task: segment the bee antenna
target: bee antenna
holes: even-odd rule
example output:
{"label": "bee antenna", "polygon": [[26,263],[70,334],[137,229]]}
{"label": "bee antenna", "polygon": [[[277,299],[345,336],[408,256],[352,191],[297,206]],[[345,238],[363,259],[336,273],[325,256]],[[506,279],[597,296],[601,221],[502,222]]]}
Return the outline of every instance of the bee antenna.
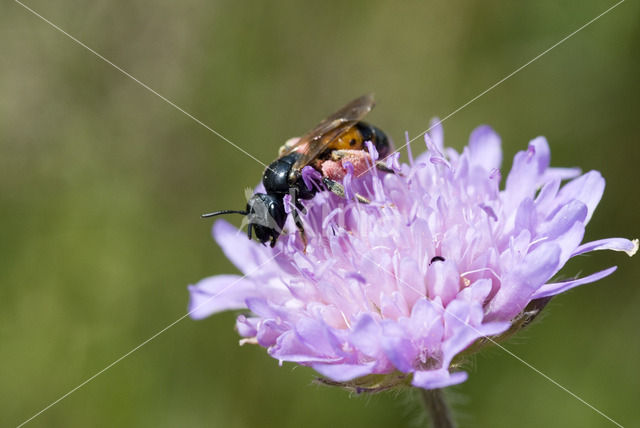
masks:
{"label": "bee antenna", "polygon": [[204,218],[212,217],[220,215],[229,214],[237,214],[248,215],[248,211],[230,210],[223,210],[219,211],[202,214],[201,217]]}

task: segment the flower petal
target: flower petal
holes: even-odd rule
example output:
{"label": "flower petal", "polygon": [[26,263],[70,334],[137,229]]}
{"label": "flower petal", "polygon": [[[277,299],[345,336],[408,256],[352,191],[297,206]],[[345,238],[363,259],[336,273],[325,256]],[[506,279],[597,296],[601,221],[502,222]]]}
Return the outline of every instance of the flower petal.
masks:
{"label": "flower petal", "polygon": [[266,319],[259,323],[257,332],[255,335],[258,344],[264,347],[269,347],[277,344],[277,340],[282,334],[288,330],[288,326],[273,319]]}
{"label": "flower petal", "polygon": [[257,325],[260,320],[259,318],[253,317],[248,318],[243,315],[239,315],[236,320],[236,328],[239,334],[244,337],[255,337],[257,334]]}
{"label": "flower petal", "polygon": [[381,339],[381,343],[387,356],[397,369],[405,373],[413,371],[413,365],[417,355],[417,351],[404,330],[395,322],[390,320],[383,323],[383,331]]}
{"label": "flower petal", "polygon": [[428,134],[433,142],[440,151],[444,151],[444,133],[442,124],[440,119],[436,117],[430,121],[430,126]]}
{"label": "flower petal", "polygon": [[588,223],[603,194],[605,186],[605,180],[598,171],[590,171],[585,174],[571,181],[563,186],[560,190],[557,198],[555,202],[560,206],[568,202],[573,199],[581,201],[586,205],[588,210],[587,215],[584,221],[585,225]]}
{"label": "flower petal", "polygon": [[574,256],[585,253],[598,250],[605,250],[624,251],[631,257],[637,252],[639,243],[638,239],[630,240],[623,238],[608,238],[583,244],[575,249],[571,256]]}
{"label": "flower petal", "polygon": [[248,295],[252,294],[256,289],[256,285],[251,280],[235,275],[219,275],[203,279],[194,285],[187,286],[190,293],[189,312],[190,317],[194,319],[201,319],[221,311],[236,309],[242,309],[247,307],[245,301]]}
{"label": "flower petal", "polygon": [[316,363],[312,365],[313,369],[317,371],[321,374],[335,381],[342,382],[354,379],[358,377],[364,376],[372,373],[375,363],[374,361],[361,364],[332,364]]}
{"label": "flower petal", "polygon": [[319,355],[312,350],[298,338],[294,331],[289,330],[279,336],[276,344],[268,349],[269,353],[272,357],[282,361],[286,361],[310,364],[339,362],[343,358]]}
{"label": "flower petal", "polygon": [[438,296],[442,299],[444,305],[446,306],[450,301],[454,299],[459,290],[460,277],[453,261],[446,260],[443,262],[433,263],[429,268],[427,272],[427,280],[428,296],[432,299]]}
{"label": "flower petal", "polygon": [[486,125],[481,125],[472,131],[469,141],[469,150],[470,160],[473,165],[478,165],[482,167],[487,171],[500,168],[502,160],[501,140],[498,134],[490,127]]}
{"label": "flower petal", "polygon": [[588,276],[569,281],[557,283],[551,283],[543,285],[540,289],[533,294],[532,299],[536,299],[555,295],[566,291],[577,286],[597,281],[613,273],[618,268],[614,265],[613,267],[606,269]]}
{"label": "flower petal", "polygon": [[545,237],[549,239],[554,239],[562,235],[571,229],[576,222],[584,222],[587,215],[587,206],[582,202],[578,200],[571,200],[561,206],[559,210],[549,219],[540,224],[536,231],[538,237]]}
{"label": "flower petal", "polygon": [[440,345],[444,331],[444,327],[442,319],[442,314],[443,310],[435,303],[425,298],[422,298],[416,302],[412,310],[411,317],[408,323],[409,331],[415,342],[419,343],[421,348],[425,349],[437,349]]}
{"label": "flower petal", "polygon": [[567,180],[572,179],[579,176],[583,171],[579,168],[548,168],[543,175],[542,182],[546,183],[551,181],[560,180]]}
{"label": "flower petal", "polygon": [[266,268],[270,257],[265,251],[265,248],[253,241],[248,240],[241,232],[225,220],[220,219],[213,224],[213,237],[220,246],[228,259],[244,274],[255,274],[260,273],[260,269]]}
{"label": "flower petal", "polygon": [[561,250],[559,246],[554,243],[543,243],[527,255],[521,263],[516,266],[513,270],[502,277],[502,282],[499,290],[491,301],[485,320],[489,321],[500,320],[509,320],[523,309],[530,299],[531,295],[557,271]]}
{"label": "flower petal", "polygon": [[296,323],[295,330],[298,337],[304,344],[318,354],[328,356],[337,356],[336,350],[337,340],[333,335],[330,328],[326,324],[321,321],[309,318],[303,318]]}
{"label": "flower petal", "polygon": [[427,371],[418,371],[414,373],[412,383],[414,386],[426,389],[435,389],[455,385],[464,382],[468,377],[467,372],[461,371],[450,373],[447,369],[443,369]]}
{"label": "flower petal", "polygon": [[543,183],[540,183],[542,174],[548,166],[550,157],[548,144],[543,137],[539,137],[529,142],[529,147],[527,151],[522,151],[516,154],[511,171],[507,177],[504,195],[506,211],[510,212],[518,206],[521,200],[527,197],[534,198],[535,190]]}
{"label": "flower petal", "polygon": [[379,338],[381,330],[379,325],[370,314],[363,314],[358,321],[357,321],[350,334],[350,341],[359,351],[368,356],[376,356],[380,351],[380,347]]}
{"label": "flower petal", "polygon": [[443,345],[443,366],[448,367],[455,356],[469,346],[478,339],[482,337],[488,337],[497,335],[504,332],[511,326],[511,322],[492,322],[476,326],[470,325],[465,322],[460,322],[460,320],[456,320],[458,325],[456,328],[456,335],[447,340]]}

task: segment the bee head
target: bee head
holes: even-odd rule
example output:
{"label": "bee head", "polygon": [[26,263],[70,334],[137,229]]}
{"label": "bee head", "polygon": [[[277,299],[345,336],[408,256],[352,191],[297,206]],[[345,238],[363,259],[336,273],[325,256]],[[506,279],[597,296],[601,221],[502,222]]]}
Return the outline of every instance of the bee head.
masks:
{"label": "bee head", "polygon": [[254,231],[257,239],[263,244],[270,240],[273,247],[282,231],[287,217],[284,206],[284,202],[281,197],[262,193],[255,193],[248,201],[247,205],[248,235],[251,240],[252,236],[252,231]]}
{"label": "bee head", "polygon": [[245,211],[233,210],[223,210],[201,215],[204,218],[227,214],[241,214],[246,216],[246,220],[248,224],[248,236],[251,240],[254,231],[258,241],[264,244],[269,241],[271,241],[270,245],[273,247],[282,231],[287,217],[284,207],[284,202],[282,197],[276,196],[269,194],[257,193],[249,197]]}

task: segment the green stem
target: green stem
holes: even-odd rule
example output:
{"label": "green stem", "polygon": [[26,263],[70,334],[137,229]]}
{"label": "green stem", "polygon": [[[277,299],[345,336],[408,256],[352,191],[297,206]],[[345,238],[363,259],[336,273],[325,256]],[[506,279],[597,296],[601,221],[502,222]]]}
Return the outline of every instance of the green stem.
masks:
{"label": "green stem", "polygon": [[443,390],[439,389],[427,390],[419,388],[423,402],[431,423],[430,426],[433,428],[456,428],[448,406],[445,399]]}

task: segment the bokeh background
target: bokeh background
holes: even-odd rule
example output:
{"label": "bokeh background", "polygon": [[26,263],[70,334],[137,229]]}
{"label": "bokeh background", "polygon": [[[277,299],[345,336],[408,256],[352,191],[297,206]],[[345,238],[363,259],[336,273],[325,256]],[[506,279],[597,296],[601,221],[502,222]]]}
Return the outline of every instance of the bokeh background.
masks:
{"label": "bokeh background", "polygon": [[[198,218],[203,211],[244,206],[243,188],[256,185],[263,167],[18,5],[7,0],[0,11],[0,426],[16,426],[187,312],[187,285],[207,275],[236,272],[209,236],[211,222]],[[369,118],[398,142],[427,128],[430,117],[446,115],[615,3],[611,1],[572,1],[328,2],[204,0],[113,1],[29,0],[25,3],[266,163],[285,139],[301,133],[350,99],[373,90],[379,104]],[[34,427],[177,427],[411,426],[420,411],[405,394],[354,397],[340,390],[312,385],[313,371],[287,364],[281,367],[259,347],[239,347],[232,312],[197,322],[185,319],[29,423]],[[605,195],[589,227],[586,239],[640,236],[638,187],[640,82],[640,6],[628,1],[445,122],[445,143],[460,150],[474,126],[488,122],[502,135],[507,169],[514,154],[539,134],[549,137],[554,165],[600,170],[608,181]],[[640,262],[621,253],[602,253],[570,262],[563,274],[589,273],[614,264],[621,267],[613,276],[554,299],[544,320],[507,344],[510,350],[626,427],[638,422]],[[506,353],[492,349],[476,358],[469,381],[453,390],[462,427],[614,426],[601,416]]]}

